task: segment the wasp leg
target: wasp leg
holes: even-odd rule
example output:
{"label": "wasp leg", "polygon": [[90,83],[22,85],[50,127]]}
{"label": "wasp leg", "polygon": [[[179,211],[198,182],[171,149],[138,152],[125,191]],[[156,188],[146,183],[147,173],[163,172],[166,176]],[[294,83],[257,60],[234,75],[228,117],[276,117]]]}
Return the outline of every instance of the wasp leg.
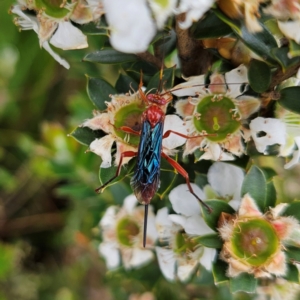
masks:
{"label": "wasp leg", "polygon": [[123,158],[128,157],[133,157],[137,155],[137,152],[131,151],[126,151],[122,153],[121,152],[120,160],[115,176],[114,176],[106,182],[103,185],[96,189],[94,190],[98,193],[101,193],[106,186],[116,178],[120,175],[122,164]]}
{"label": "wasp leg", "polygon": [[121,126],[120,129],[125,132],[131,134],[132,134],[140,136],[140,132],[138,131],[136,131],[129,127],[125,126]]}
{"label": "wasp leg", "polygon": [[186,183],[191,194],[194,195],[197,200],[207,209],[210,214],[212,211],[211,207],[210,207],[199,198],[193,190],[191,185],[190,182],[189,176],[185,169],[184,168],[180,166],[177,162],[164,153],[162,151],[162,157],[164,157],[172,167],[178,171],[186,180]]}
{"label": "wasp leg", "polygon": [[207,136],[217,136],[217,134],[206,134],[193,136],[189,136],[172,130],[168,130],[164,133],[163,138],[163,139],[169,137],[171,133],[172,133],[187,139],[197,138]]}

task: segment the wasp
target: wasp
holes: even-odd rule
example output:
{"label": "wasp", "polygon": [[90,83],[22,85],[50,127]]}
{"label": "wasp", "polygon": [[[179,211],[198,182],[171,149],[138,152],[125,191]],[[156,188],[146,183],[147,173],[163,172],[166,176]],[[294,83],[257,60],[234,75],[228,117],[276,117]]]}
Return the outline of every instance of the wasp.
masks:
{"label": "wasp", "polygon": [[[127,133],[141,136],[137,152],[133,151],[126,151],[122,153],[120,159],[115,176],[96,189],[96,192],[100,192],[111,182],[120,175],[123,158],[137,157],[135,169],[133,176],[130,183],[136,197],[141,204],[145,206],[143,240],[143,247],[145,247],[146,241],[148,206],[157,191],[159,187],[161,158],[163,157],[175,170],[185,178],[188,189],[209,212],[213,212],[211,208],[199,198],[192,188],[188,174],[182,166],[162,151],[162,140],[171,134],[175,134],[185,138],[195,138],[170,130],[163,133],[164,126],[165,114],[162,108],[172,101],[173,97],[170,92],[160,93],[160,87],[158,88],[156,93],[151,93],[145,94],[142,89],[143,84],[142,79],[142,72],[138,89],[141,99],[146,103],[146,108],[141,117],[141,131],[135,131],[129,127],[123,126],[120,129]],[[162,69],[160,75],[160,86],[162,85]]]}

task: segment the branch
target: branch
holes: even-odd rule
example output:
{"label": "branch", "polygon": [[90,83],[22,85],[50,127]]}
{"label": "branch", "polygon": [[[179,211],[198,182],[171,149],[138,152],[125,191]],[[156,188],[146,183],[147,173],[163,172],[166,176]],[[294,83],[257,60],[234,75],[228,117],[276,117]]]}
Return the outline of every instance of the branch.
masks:
{"label": "branch", "polygon": [[148,62],[149,63],[154,65],[159,69],[160,69],[162,64],[161,60],[150,53],[148,52],[143,52],[141,53],[137,53],[136,55],[143,60]]}
{"label": "branch", "polygon": [[181,14],[176,17],[176,24],[175,28],[177,36],[177,44],[178,54],[181,64],[182,74],[187,77],[195,75],[203,74],[207,72],[211,65],[213,60],[213,55],[207,50],[203,48],[202,42],[191,37],[188,30],[184,30],[179,27],[179,23],[185,20],[185,14]]}

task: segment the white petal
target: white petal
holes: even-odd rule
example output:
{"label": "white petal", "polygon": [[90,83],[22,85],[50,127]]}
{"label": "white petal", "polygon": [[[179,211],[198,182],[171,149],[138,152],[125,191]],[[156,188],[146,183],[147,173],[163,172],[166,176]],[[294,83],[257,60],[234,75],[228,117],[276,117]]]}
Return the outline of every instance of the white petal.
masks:
{"label": "white petal", "polygon": [[286,164],[284,166],[285,169],[288,169],[294,166],[299,163],[300,163],[300,136],[294,139],[296,144],[298,148],[299,149],[294,151],[292,159]]}
{"label": "white petal", "polygon": [[169,208],[165,207],[163,208],[162,208],[157,211],[156,218],[155,222],[158,234],[161,239],[168,239],[173,236],[173,227],[174,225],[170,219],[168,213],[168,209]]}
{"label": "white petal", "polygon": [[233,165],[221,162],[216,162],[209,168],[207,176],[208,176],[208,181],[212,187],[214,191],[216,191],[221,197],[226,198],[240,199],[240,195],[242,183],[244,178],[244,173],[242,169]]}
{"label": "white petal", "polygon": [[223,161],[234,160],[235,158],[231,153],[225,152],[224,152],[219,144],[214,142],[210,142],[205,149],[205,153],[201,156],[199,160],[205,159],[206,160],[211,160],[218,161],[222,160]]}
{"label": "white petal", "polygon": [[105,258],[107,267],[109,269],[113,269],[119,266],[120,264],[120,256],[119,251],[115,244],[116,243],[101,243],[99,246],[99,253]]}
{"label": "white petal", "polygon": [[240,205],[241,201],[240,199],[238,200],[232,200],[228,202],[229,205],[236,211],[237,211]]}
{"label": "white petal", "polygon": [[69,63],[65,60],[61,58],[58,54],[54,52],[47,41],[43,43],[42,46],[57,62],[67,69],[71,68],[70,67]]}
{"label": "white petal", "polygon": [[158,234],[157,230],[156,229],[156,222],[155,216],[153,212],[153,208],[150,204],[148,214],[147,232],[147,239],[151,239],[153,243],[157,240]]}
{"label": "white petal", "polygon": [[111,158],[112,160],[111,153],[111,148],[115,140],[113,136],[111,135],[107,135],[99,139],[94,140],[90,145],[90,151],[93,152],[98,155],[102,158],[102,162],[100,166],[102,168],[107,168],[111,166]]}
{"label": "white petal", "polygon": [[171,90],[172,94],[176,95],[177,97],[190,96],[194,96],[197,94],[206,94],[206,90],[204,86],[205,80],[205,76],[203,75],[199,75],[201,76],[193,76],[185,79],[187,80],[187,81],[176,86]]}
{"label": "white petal", "polygon": [[[257,150],[262,153],[265,153],[267,146],[277,144],[284,145],[286,141],[286,129],[285,125],[281,120],[272,118],[266,118],[258,117],[250,122],[250,126],[251,134],[256,146]],[[266,134],[262,136],[258,136],[259,133],[263,133]]]}
{"label": "white petal", "polygon": [[18,19],[18,23],[23,30],[34,30],[37,34],[39,30],[39,24],[36,17],[30,16],[24,13],[21,6],[19,5],[14,5],[11,10],[12,13],[16,14],[23,19],[19,20]]}
{"label": "white petal", "polygon": [[190,27],[192,24],[192,22],[198,21],[205,13],[205,12],[209,10],[213,4],[214,4],[215,0],[197,0],[199,1],[191,0],[181,0],[179,7],[175,10],[176,14],[185,13],[186,13],[185,21],[179,24],[179,25],[182,29],[186,29]]}
{"label": "white petal", "polygon": [[134,267],[132,268],[140,267],[146,264],[150,261],[153,260],[154,256],[153,252],[151,250],[135,248],[132,251],[132,255],[130,260],[129,263],[129,267]]}
{"label": "white petal", "polygon": [[290,21],[284,22],[278,21],[278,25],[280,30],[282,31],[284,35],[290,39],[295,40],[299,45],[300,41],[300,31],[298,30],[300,26],[300,20],[295,20],[297,21]]}
{"label": "white petal", "polygon": [[156,31],[155,24],[152,19],[150,11],[145,0],[129,0],[125,1],[121,0],[104,0],[103,3],[106,14],[106,18],[111,30],[110,42],[114,48],[120,51],[128,53],[134,53],[146,51]]}
{"label": "white petal", "polygon": [[159,266],[165,278],[171,281],[173,281],[175,278],[175,264],[176,262],[174,254],[172,250],[166,249],[159,247],[155,247],[158,260]]}
{"label": "white petal", "polygon": [[80,49],[88,47],[87,41],[87,37],[77,28],[67,21],[59,23],[57,31],[55,32],[50,40],[50,43],[54,46],[58,48],[60,48],[64,50],[76,49]]}
{"label": "white petal", "polygon": [[177,274],[180,281],[184,282],[190,279],[190,278],[198,265],[198,264],[197,260],[188,260],[184,262],[180,262],[177,269]]}
{"label": "white petal", "polygon": [[206,268],[206,269],[210,271],[212,268],[212,262],[214,261],[217,251],[216,253],[216,249],[211,248],[203,247],[203,253],[200,259],[199,260],[200,264]]}
{"label": "white petal", "polygon": [[132,214],[138,202],[136,197],[134,197],[136,196],[132,194],[128,196],[124,199],[123,204],[123,206],[127,212],[128,214]]}
{"label": "white petal", "polygon": [[214,233],[214,231],[210,228],[208,226],[200,215],[195,215],[188,217],[177,215],[169,215],[169,217],[172,221],[173,222],[182,226],[186,233],[199,236]]}
{"label": "white petal", "polygon": [[116,218],[116,214],[117,208],[116,206],[112,206],[108,207],[105,213],[99,223],[103,230],[106,227],[113,227],[115,225],[116,221],[115,216]]}
{"label": "white petal", "polygon": [[164,25],[165,22],[170,15],[173,14],[173,11],[177,2],[176,0],[159,1],[155,0],[149,0],[149,4],[154,15],[157,23],[158,28],[161,29]]}
{"label": "white petal", "polygon": [[[186,184],[181,184],[170,191],[169,197],[170,201],[175,212],[182,215],[187,216],[197,215],[201,213],[200,205],[197,199],[190,193]],[[204,199],[205,195],[203,191],[195,184],[191,183],[191,185],[193,189],[196,194],[200,199]]]}
{"label": "white petal", "polygon": [[[182,119],[176,115],[167,115],[165,118],[164,129],[164,133],[169,130],[173,130],[174,131],[182,134],[187,135],[187,130],[186,126],[183,125],[184,123]],[[172,133],[171,133],[169,137],[165,138],[162,143],[164,147],[170,149],[174,149],[182,145],[186,142],[186,138],[184,138],[176,134]]]}
{"label": "white petal", "polygon": [[226,82],[228,86],[228,92],[227,92],[231,97],[235,98],[240,95],[241,95],[243,91],[241,91],[241,85],[248,82],[247,72],[247,68],[243,65],[240,65],[238,68],[234,69],[229,72],[225,73],[225,76]]}

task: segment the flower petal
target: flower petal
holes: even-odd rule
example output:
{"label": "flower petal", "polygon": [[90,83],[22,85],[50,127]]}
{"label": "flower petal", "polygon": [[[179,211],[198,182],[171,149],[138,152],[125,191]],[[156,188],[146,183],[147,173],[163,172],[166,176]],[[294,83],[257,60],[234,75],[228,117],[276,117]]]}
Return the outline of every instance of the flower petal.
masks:
{"label": "flower petal", "polygon": [[93,130],[102,130],[106,132],[106,133],[110,133],[110,130],[111,126],[109,117],[108,113],[96,113],[96,115],[91,119],[86,120],[81,126],[84,127],[88,127]]}
{"label": "flower petal", "polygon": [[[165,118],[164,129],[164,133],[169,130],[171,130],[182,134],[187,135],[187,130],[185,125],[184,127],[184,122],[181,118],[176,115],[167,115]],[[186,138],[184,138],[174,133],[171,133],[169,137],[165,138],[162,143],[164,148],[170,149],[174,149],[182,145],[186,142]]]}
{"label": "flower petal", "polygon": [[107,267],[109,269],[113,269],[119,266],[120,264],[120,256],[118,248],[117,248],[115,243],[106,242],[99,244],[99,253],[105,258]]}
{"label": "flower petal", "polygon": [[128,196],[124,199],[123,203],[123,207],[126,211],[127,213],[131,215],[133,212],[138,202],[137,199],[134,194],[132,194]]}
{"label": "flower petal", "polygon": [[170,92],[178,97],[189,96],[194,96],[198,94],[206,94],[206,89],[204,85],[205,81],[205,75],[201,75],[199,76],[194,76],[187,78],[185,78],[186,82],[180,84],[175,86]]}
{"label": "flower petal", "polygon": [[247,69],[244,65],[240,65],[238,68],[234,69],[229,72],[225,73],[225,77],[227,85],[228,85],[228,89],[227,94],[234,98],[235,98],[243,93],[243,91],[241,91],[242,84],[247,83],[248,81],[247,73]]}
{"label": "flower petal", "polygon": [[207,176],[208,181],[214,190],[223,198],[236,199],[240,199],[241,189],[244,177],[244,173],[242,169],[233,165],[221,162],[216,162],[209,168]]}
{"label": "flower petal", "polygon": [[243,198],[241,202],[241,203],[238,214],[243,217],[249,217],[262,216],[262,214],[258,208],[258,207],[255,202],[250,196],[249,194],[246,194]]}
{"label": "flower petal", "polygon": [[279,251],[272,259],[270,263],[265,267],[268,272],[277,276],[283,276],[286,274],[287,270],[286,258],[284,253],[283,251]]}
{"label": "flower petal", "polygon": [[176,262],[175,257],[173,251],[169,249],[165,249],[160,247],[155,247],[158,260],[159,266],[165,278],[171,281],[173,281],[175,278],[175,264]]}
{"label": "flower petal", "polygon": [[57,31],[55,32],[50,40],[50,43],[54,46],[61,49],[66,50],[76,49],[80,49],[88,47],[87,38],[80,30],[67,21],[59,23]]}
{"label": "flower petal", "polygon": [[196,269],[196,268],[198,265],[198,264],[197,260],[180,260],[178,263],[177,271],[177,275],[180,280],[180,281],[184,282],[190,279],[190,278]]}
{"label": "flower petal", "polygon": [[173,11],[176,5],[177,1],[175,0],[160,1],[154,0],[149,0],[149,4],[156,20],[157,25],[159,29],[163,28],[165,22],[168,17],[173,14]]}
{"label": "flower petal", "polygon": [[125,268],[129,269],[132,268],[142,267],[143,266],[152,260],[153,260],[154,256],[153,252],[150,250],[144,249],[135,248],[131,249],[122,249],[122,251],[121,251],[124,264]]}
{"label": "flower petal", "polygon": [[[250,125],[251,134],[256,146],[257,150],[262,153],[265,153],[267,146],[277,144],[284,145],[286,140],[286,131],[285,124],[281,120],[272,118],[266,118],[258,117],[251,121]],[[260,132],[266,135],[261,136]]]}
{"label": "flower petal", "polygon": [[[115,165],[118,166],[120,162],[121,154],[126,151],[130,151],[137,152],[138,148],[124,143],[122,142],[117,141],[116,144],[117,150],[115,160]],[[122,161],[122,165],[124,165],[128,163],[133,157],[124,157]]]}
{"label": "flower petal", "polygon": [[202,266],[204,266],[209,272],[212,268],[212,263],[214,260],[217,252],[216,249],[211,248],[203,247],[203,252],[201,257],[199,261]]}
{"label": "flower petal", "polygon": [[293,20],[295,21],[290,21],[284,22],[278,21],[278,24],[279,28],[286,37],[295,41],[299,44],[300,42],[300,32],[298,29],[300,25],[300,20]]}
{"label": "flower petal", "polygon": [[244,96],[245,95],[241,96],[235,101],[235,105],[237,106],[242,119],[246,119],[252,115],[253,113],[257,112],[260,107],[261,103],[259,99],[251,96],[246,95]]}
{"label": "flower petal", "polygon": [[94,140],[90,145],[90,151],[93,152],[98,155],[102,158],[102,162],[100,166],[102,168],[107,168],[111,166],[111,158],[112,160],[111,153],[111,148],[115,140],[113,136],[111,135],[107,135],[99,139]]}
{"label": "flower petal", "polygon": [[298,150],[296,150],[293,152],[293,156],[291,160],[286,164],[284,166],[285,169],[288,169],[294,166],[299,163],[300,163],[300,135],[299,137],[295,137],[295,139],[294,139],[296,144],[298,148]]}
{"label": "flower petal", "polygon": [[118,208],[115,206],[112,206],[108,207],[105,213],[99,223],[99,224],[102,229],[108,228],[112,228],[111,227],[115,226],[116,222],[116,213]]}
{"label": "flower petal", "polygon": [[125,2],[122,0],[104,0],[103,3],[106,14],[106,19],[111,29],[111,34],[110,41],[113,47],[117,50],[128,53],[146,52],[150,42],[154,36],[156,30],[154,21],[152,19],[150,11],[145,0],[128,0]]}
{"label": "flower petal", "polygon": [[[186,184],[181,184],[170,191],[169,197],[170,201],[175,212],[183,215],[186,216],[198,215],[201,212],[200,205],[197,199],[190,193]],[[205,199],[205,195],[203,191],[195,184],[191,183],[191,185],[194,191],[201,199]]]}

